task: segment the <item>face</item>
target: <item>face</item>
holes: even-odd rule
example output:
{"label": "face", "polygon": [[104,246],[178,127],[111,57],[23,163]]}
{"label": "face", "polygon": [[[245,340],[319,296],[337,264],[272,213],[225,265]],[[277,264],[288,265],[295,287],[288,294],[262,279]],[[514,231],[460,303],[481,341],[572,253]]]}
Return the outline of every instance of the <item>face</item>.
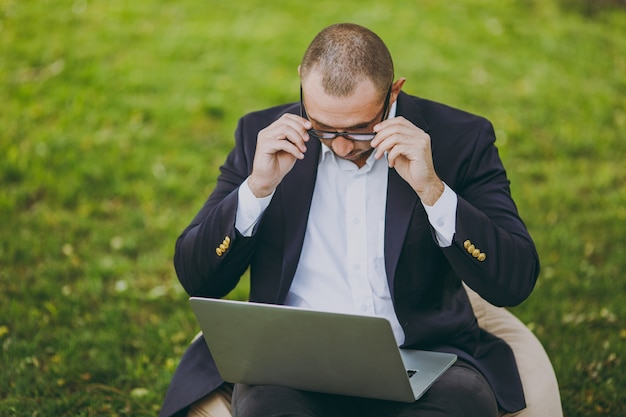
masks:
{"label": "face", "polygon": [[[348,97],[337,97],[329,95],[323,89],[320,75],[313,71],[302,81],[303,97],[304,106],[306,110],[307,117],[313,125],[313,129],[331,131],[358,133],[371,133],[375,125],[380,122],[383,116],[384,103],[374,85],[370,80],[363,80],[357,86],[353,94]],[[373,150],[370,145],[371,141],[354,141],[342,136],[338,136],[333,139],[319,139],[325,144],[340,158],[351,161],[361,168]]]}

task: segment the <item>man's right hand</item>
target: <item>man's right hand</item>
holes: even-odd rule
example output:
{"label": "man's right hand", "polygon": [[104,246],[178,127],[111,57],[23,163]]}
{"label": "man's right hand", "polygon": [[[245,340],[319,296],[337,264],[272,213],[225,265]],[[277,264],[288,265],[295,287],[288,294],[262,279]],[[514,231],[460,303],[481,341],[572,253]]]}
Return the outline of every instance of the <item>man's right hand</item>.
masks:
{"label": "man's right hand", "polygon": [[248,185],[253,194],[258,198],[266,197],[272,193],[285,176],[293,167],[297,159],[303,159],[309,137],[307,130],[312,128],[310,121],[294,114],[284,114],[280,118],[264,129],[259,132],[257,139],[257,145],[254,158],[252,172],[248,180]]}

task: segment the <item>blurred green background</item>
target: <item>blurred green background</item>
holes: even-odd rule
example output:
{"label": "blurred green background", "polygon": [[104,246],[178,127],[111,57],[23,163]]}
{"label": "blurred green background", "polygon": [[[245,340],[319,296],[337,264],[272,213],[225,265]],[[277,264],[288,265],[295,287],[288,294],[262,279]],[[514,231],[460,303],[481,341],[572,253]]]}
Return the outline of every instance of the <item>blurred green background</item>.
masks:
{"label": "blurred green background", "polygon": [[[197,328],[171,264],[175,239],[200,207],[214,185],[220,164],[233,143],[232,135],[237,119],[246,112],[298,99],[297,66],[310,39],[326,25],[346,20],[370,27],[385,40],[395,59],[397,76],[406,77],[405,91],[486,116],[495,124],[499,146],[519,209],[537,243],[543,270],[532,298],[513,311],[538,335],[552,359],[559,380],[565,416],[626,416],[624,363],[626,351],[625,255],[626,185],[626,2],[618,0],[389,1],[242,1],[0,0],[0,416],[155,416],[179,358]],[[230,297],[246,298],[245,282]]]}

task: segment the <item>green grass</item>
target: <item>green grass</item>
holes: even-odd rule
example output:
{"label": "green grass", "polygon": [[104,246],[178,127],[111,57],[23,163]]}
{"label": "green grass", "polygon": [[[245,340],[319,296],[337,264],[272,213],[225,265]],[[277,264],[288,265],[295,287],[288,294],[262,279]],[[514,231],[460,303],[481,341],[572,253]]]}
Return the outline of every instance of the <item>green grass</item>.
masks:
{"label": "green grass", "polygon": [[[375,2],[371,0],[302,2],[291,0],[277,2],[196,0],[127,2],[119,0],[0,0],[0,416],[147,416],[156,414],[176,364],[197,328],[171,264],[174,241],[213,188],[219,165],[232,145],[232,134],[237,118],[245,112],[298,99],[297,65],[308,42],[324,26],[339,21],[352,21],[371,27],[386,41],[396,60],[397,75],[407,77],[406,91],[487,116],[496,126],[501,154],[513,183],[513,194],[537,244],[543,268],[535,293],[514,312],[535,331],[551,356],[559,381],[566,416],[626,416],[624,362],[626,358],[626,255],[626,141],[626,12],[621,1],[551,0]],[[231,297],[245,298],[245,282]]]}

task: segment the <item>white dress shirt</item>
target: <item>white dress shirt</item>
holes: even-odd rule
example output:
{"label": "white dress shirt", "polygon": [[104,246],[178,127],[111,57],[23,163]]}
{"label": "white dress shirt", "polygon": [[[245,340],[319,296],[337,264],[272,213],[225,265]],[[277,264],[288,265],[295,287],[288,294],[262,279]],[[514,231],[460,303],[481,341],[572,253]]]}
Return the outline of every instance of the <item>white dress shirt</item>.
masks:
{"label": "white dress shirt", "polygon": [[[404,342],[404,333],[395,314],[387,279],[384,254],[385,212],[387,189],[388,167],[386,156],[377,161],[372,153],[364,166],[359,169],[355,164],[338,157],[323,143],[315,186],[300,260],[284,304],[308,309],[385,317],[389,321],[398,345]],[[434,206],[424,206],[437,237],[439,246],[450,246],[455,230],[457,196],[446,184],[444,193]],[[245,236],[249,236],[274,194],[258,199],[251,193],[246,180],[239,189],[239,200],[235,227]],[[390,109],[390,117],[395,116],[396,102]]]}

